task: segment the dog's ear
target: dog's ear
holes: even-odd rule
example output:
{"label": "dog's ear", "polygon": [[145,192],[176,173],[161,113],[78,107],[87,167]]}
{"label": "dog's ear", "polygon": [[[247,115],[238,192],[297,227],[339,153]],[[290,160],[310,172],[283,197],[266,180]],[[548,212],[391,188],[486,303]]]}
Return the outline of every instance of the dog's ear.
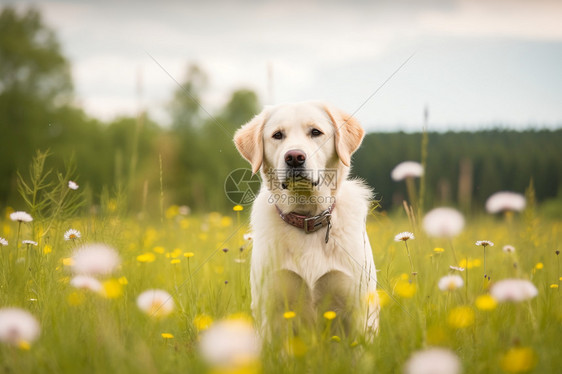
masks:
{"label": "dog's ear", "polygon": [[263,161],[263,129],[266,118],[266,114],[264,110],[243,126],[235,133],[234,140],[236,146],[241,155],[250,162],[254,175],[260,168]]}
{"label": "dog's ear", "polygon": [[359,147],[365,134],[363,129],[357,120],[351,116],[340,110],[324,104],[324,109],[332,121],[334,128],[336,150],[339,157],[343,164],[349,167],[350,166],[351,156]]}

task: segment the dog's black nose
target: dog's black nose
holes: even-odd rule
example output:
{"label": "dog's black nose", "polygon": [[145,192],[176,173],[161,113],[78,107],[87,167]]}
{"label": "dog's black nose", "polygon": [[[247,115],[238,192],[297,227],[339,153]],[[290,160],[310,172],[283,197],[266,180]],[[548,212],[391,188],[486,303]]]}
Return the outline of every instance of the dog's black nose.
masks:
{"label": "dog's black nose", "polygon": [[304,152],[300,150],[296,149],[298,150],[291,150],[286,152],[284,157],[285,159],[286,164],[290,167],[299,167],[303,165],[306,160],[306,156]]}

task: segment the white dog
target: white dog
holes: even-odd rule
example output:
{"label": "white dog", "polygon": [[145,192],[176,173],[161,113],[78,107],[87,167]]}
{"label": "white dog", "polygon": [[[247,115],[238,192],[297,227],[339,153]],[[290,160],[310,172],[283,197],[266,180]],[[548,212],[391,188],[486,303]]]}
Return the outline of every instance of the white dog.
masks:
{"label": "white dog", "polygon": [[254,241],[251,259],[251,282],[252,309],[262,333],[267,337],[275,332],[275,325],[281,324],[284,312],[295,311],[297,326],[309,325],[322,320],[322,314],[329,310],[336,312],[336,320],[343,334],[362,333],[370,340],[378,328],[378,300],[376,292],[376,272],[371,248],[366,232],[366,219],[372,192],[359,181],[347,179],[352,155],[362,142],[364,131],[356,120],[336,109],[319,102],[304,102],[268,107],[237,131],[234,140],[239,151],[250,163],[254,173],[260,171],[263,183],[252,209],[251,220]]}

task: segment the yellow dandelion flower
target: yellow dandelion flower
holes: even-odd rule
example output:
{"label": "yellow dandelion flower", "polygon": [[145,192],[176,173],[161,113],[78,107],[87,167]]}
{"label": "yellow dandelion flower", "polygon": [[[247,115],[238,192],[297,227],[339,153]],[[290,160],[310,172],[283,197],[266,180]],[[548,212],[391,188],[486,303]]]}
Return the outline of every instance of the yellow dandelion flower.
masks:
{"label": "yellow dandelion flower", "polygon": [[409,275],[405,273],[403,273],[400,275],[400,279],[403,280],[407,280],[409,279]]}
{"label": "yellow dandelion flower", "polygon": [[176,248],[170,253],[170,257],[173,258],[177,258],[181,256],[182,254],[182,250],[178,248]]}
{"label": "yellow dandelion flower", "polygon": [[174,259],[169,262],[172,264],[177,264],[181,263],[181,260],[179,259]]}
{"label": "yellow dandelion flower", "polygon": [[166,253],[165,252],[165,248],[161,246],[156,246],[153,248],[153,252],[160,254]]}
{"label": "yellow dandelion flower", "polygon": [[127,285],[128,283],[127,277],[123,276],[119,278],[118,279],[119,284],[123,285]]}
{"label": "yellow dandelion flower", "polygon": [[43,254],[48,254],[52,252],[52,246],[48,244],[44,246],[43,250]]}
{"label": "yellow dandelion flower", "polygon": [[558,289],[559,287],[559,285],[557,284],[552,284],[551,283],[550,288],[554,289]]}
{"label": "yellow dandelion flower", "polygon": [[437,253],[441,253],[444,252],[444,248],[438,247],[434,248],[433,251]]}
{"label": "yellow dandelion flower", "polygon": [[500,359],[500,365],[502,369],[506,372],[511,373],[520,373],[527,372],[533,369],[537,362],[537,357],[533,349],[529,347],[513,347],[508,350]]}
{"label": "yellow dandelion flower", "polygon": [[460,306],[462,307],[457,307],[452,310],[449,314],[447,321],[450,326],[458,329],[465,328],[471,326],[474,322],[474,312],[471,307],[465,306]]}
{"label": "yellow dandelion flower", "polygon": [[30,350],[31,346],[30,345],[27,341],[23,341],[23,340],[18,343],[18,348],[22,350],[26,350],[26,351]]}
{"label": "yellow dandelion flower", "polygon": [[328,320],[332,320],[336,318],[336,312],[332,311],[328,311],[324,313],[323,316],[325,318]]}
{"label": "yellow dandelion flower", "polygon": [[491,295],[487,294],[483,295],[481,295],[476,298],[475,303],[476,307],[480,310],[485,311],[489,311],[495,309],[497,306],[497,302]]}
{"label": "yellow dandelion flower", "polygon": [[156,258],[156,257],[153,253],[149,252],[142,254],[137,256],[136,259],[139,262],[143,263],[147,263],[154,262]]}
{"label": "yellow dandelion flower", "polygon": [[170,333],[161,333],[162,338],[167,339],[173,339],[174,337],[174,335]]}
{"label": "yellow dandelion flower", "polygon": [[416,292],[417,289],[416,284],[410,282],[406,280],[400,279],[396,284],[394,290],[396,294],[403,298],[412,298]]}
{"label": "yellow dandelion flower", "polygon": [[74,262],[72,258],[70,257],[66,258],[63,258],[62,261],[63,265],[66,266],[72,266]]}
{"label": "yellow dandelion flower", "polygon": [[194,256],[195,254],[192,252],[185,252],[183,255],[184,257],[189,258]]}
{"label": "yellow dandelion flower", "polygon": [[291,319],[295,317],[296,315],[297,314],[293,311],[288,311],[283,314],[283,318],[287,319]]}
{"label": "yellow dandelion flower", "polygon": [[333,336],[332,336],[330,340],[334,342],[339,342],[337,343],[341,342],[341,338],[339,336],[335,335]]}
{"label": "yellow dandelion flower", "polygon": [[111,299],[115,299],[121,296],[123,292],[122,290],[122,286],[117,279],[108,279],[102,283],[103,288],[102,293],[102,295],[106,298]]}
{"label": "yellow dandelion flower", "polygon": [[542,262],[538,262],[535,266],[535,269],[540,270],[544,268],[544,264]]}
{"label": "yellow dandelion flower", "polygon": [[243,209],[243,206],[239,205],[235,205],[233,208],[233,210],[238,212],[239,211],[243,211],[244,207]]}
{"label": "yellow dandelion flower", "polygon": [[193,323],[196,328],[198,331],[202,331],[207,329],[212,325],[213,321],[212,317],[208,315],[204,314],[199,314],[193,319]]}

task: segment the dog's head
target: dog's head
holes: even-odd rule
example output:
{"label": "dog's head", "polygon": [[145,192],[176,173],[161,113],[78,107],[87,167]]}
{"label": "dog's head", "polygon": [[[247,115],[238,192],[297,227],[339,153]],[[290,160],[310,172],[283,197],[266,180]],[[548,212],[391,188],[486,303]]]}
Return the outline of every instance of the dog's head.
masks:
{"label": "dog's head", "polygon": [[284,189],[291,188],[292,182],[305,183],[315,186],[320,182],[322,171],[331,169],[346,173],[350,165],[351,156],[360,145],[364,135],[364,131],[355,119],[339,110],[323,103],[315,102],[304,102],[268,107],[237,131],[234,140],[238,150],[250,163],[255,174],[259,169],[268,174],[272,173]]}

